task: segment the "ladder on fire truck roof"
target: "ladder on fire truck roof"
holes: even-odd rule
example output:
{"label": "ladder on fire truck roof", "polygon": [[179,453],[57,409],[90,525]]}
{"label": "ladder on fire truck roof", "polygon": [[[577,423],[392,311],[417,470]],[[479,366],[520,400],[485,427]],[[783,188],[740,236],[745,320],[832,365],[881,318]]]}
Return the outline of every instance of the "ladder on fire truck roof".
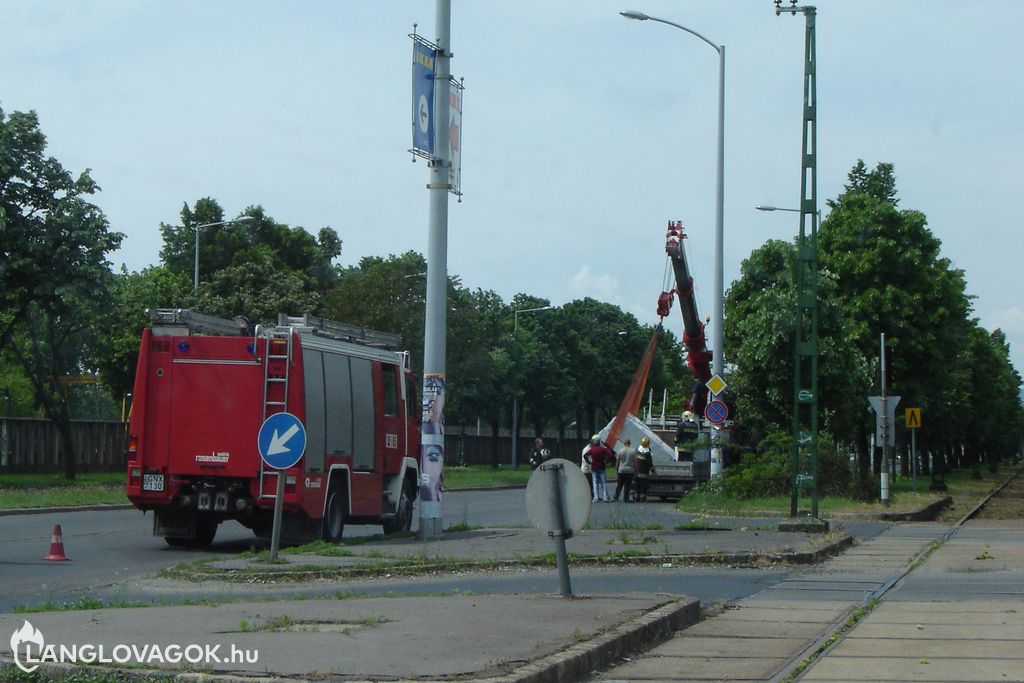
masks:
{"label": "ladder on fire truck roof", "polygon": [[231,320],[203,314],[185,309],[156,308],[146,310],[152,322],[154,334],[172,334],[184,328],[190,333],[195,332],[202,332],[226,335],[240,335],[249,333],[249,321],[243,316],[238,316]]}
{"label": "ladder on fire truck roof", "polygon": [[[402,343],[400,335],[382,332],[306,314],[302,316],[290,316],[279,313],[277,327],[283,332],[291,328],[298,332],[306,332],[325,337],[398,352]],[[242,315],[230,320],[183,309],[158,308],[146,310],[152,321],[154,334],[179,334],[183,328],[190,333],[205,333],[227,335],[239,335],[252,334],[249,321]],[[256,336],[274,327],[261,325],[256,328]]]}
{"label": "ladder on fire truck roof", "polygon": [[310,331],[314,334],[327,337],[393,351],[399,350],[401,343],[400,335],[376,331],[345,323],[330,320],[307,314],[302,316],[289,316],[279,313],[278,327],[291,327],[300,332]]}

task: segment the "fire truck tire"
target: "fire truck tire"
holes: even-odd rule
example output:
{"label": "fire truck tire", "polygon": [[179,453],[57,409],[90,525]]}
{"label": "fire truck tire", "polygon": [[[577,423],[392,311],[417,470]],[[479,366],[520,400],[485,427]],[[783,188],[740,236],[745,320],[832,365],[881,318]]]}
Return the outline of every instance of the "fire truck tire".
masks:
{"label": "fire truck tire", "polygon": [[216,534],[220,522],[212,515],[200,513],[197,520],[196,535],[189,545],[196,547],[203,548],[210,546]]}
{"label": "fire truck tire", "polygon": [[414,490],[407,481],[403,486],[401,495],[398,504],[395,517],[391,520],[384,522],[382,526],[385,534],[391,534],[399,532],[407,532],[411,530],[413,515]]}
{"label": "fire truck tire", "polygon": [[192,537],[165,537],[165,542],[172,547],[189,547],[204,548],[210,546],[216,534],[219,524],[218,520],[209,514],[200,513],[196,521],[196,534]]}
{"label": "fire truck tire", "polygon": [[328,495],[324,518],[322,522],[322,537],[324,541],[331,543],[339,543],[342,539],[345,523],[346,500],[344,491],[333,486]]}

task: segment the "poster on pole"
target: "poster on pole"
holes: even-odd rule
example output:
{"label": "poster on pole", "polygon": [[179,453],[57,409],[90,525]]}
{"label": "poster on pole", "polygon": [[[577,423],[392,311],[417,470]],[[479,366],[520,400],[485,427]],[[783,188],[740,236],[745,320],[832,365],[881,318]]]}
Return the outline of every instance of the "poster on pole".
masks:
{"label": "poster on pole", "polygon": [[461,196],[461,152],[462,130],[463,86],[453,80],[449,92],[448,158],[449,162],[449,191],[453,194]]}
{"label": "poster on pole", "polygon": [[445,376],[433,374],[424,376],[421,403],[422,410],[421,421],[420,484],[421,516],[429,519],[441,517],[441,503],[443,499],[444,433],[444,420],[443,413],[445,394]]}
{"label": "poster on pole", "polygon": [[413,34],[412,97],[412,152],[431,159],[435,156],[435,137],[434,106],[436,49]]}

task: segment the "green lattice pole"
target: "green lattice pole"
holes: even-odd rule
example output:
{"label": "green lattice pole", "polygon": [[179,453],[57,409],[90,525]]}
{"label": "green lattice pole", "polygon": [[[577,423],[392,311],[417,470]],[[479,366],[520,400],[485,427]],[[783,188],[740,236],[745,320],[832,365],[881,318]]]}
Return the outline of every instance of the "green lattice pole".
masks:
{"label": "green lattice pole", "polygon": [[[792,518],[798,514],[799,489],[809,476],[812,502],[811,517],[818,518],[818,291],[817,233],[818,227],[816,165],[816,87],[815,26],[816,8],[812,6],[797,6],[794,0],[790,7],[781,7],[781,0],[776,0],[776,13],[803,13],[806,22],[805,43],[801,177],[800,222],[795,279],[796,303],[794,338],[795,353],[793,447],[791,463],[792,484],[790,513]],[[801,474],[801,453],[809,455],[811,471],[809,475]]]}

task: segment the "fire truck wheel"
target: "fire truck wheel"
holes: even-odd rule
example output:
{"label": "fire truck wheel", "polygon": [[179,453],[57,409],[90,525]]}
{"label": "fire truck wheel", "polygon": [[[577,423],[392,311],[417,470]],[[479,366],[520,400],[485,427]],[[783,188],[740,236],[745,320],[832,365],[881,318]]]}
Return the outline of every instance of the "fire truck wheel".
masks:
{"label": "fire truck wheel", "polygon": [[195,538],[188,544],[192,546],[203,548],[210,546],[216,534],[219,525],[219,521],[211,515],[200,513],[197,521]]}
{"label": "fire truck wheel", "polygon": [[414,493],[409,484],[407,483],[403,485],[395,517],[391,520],[383,523],[383,530],[385,534],[390,534],[400,532],[407,532],[411,530],[413,515],[413,503]]}
{"label": "fire truck wheel", "polygon": [[324,541],[331,543],[337,543],[341,542],[344,530],[346,501],[344,493],[336,488],[332,488],[328,495],[325,514],[322,524],[322,536]]}

